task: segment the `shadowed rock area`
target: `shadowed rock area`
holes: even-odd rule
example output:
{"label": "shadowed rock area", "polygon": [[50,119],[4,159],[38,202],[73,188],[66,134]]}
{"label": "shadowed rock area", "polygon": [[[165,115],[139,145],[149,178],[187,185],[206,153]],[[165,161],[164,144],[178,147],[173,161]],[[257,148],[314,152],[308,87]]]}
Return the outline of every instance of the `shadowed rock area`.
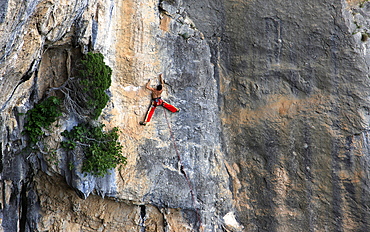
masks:
{"label": "shadowed rock area", "polygon": [[[1,164],[0,205],[1,231],[267,231],[366,231],[370,223],[369,151],[370,93],[369,68],[370,2],[358,0],[314,0],[310,1],[250,0],[233,1],[213,0],[198,1],[194,0],[125,0],[31,1],[7,0],[0,3],[0,95]],[[47,133],[45,140],[50,152],[28,150],[28,138],[23,132],[27,111],[54,89],[63,85],[67,79],[73,77],[80,58],[89,51],[102,53],[113,72],[111,86],[106,93],[111,97],[99,120],[109,129],[117,126],[121,130],[120,139],[128,163],[101,178],[81,172],[82,154],[71,155],[60,148],[61,132],[78,124],[78,119],[65,112]],[[162,98],[182,110],[174,114],[161,107],[157,108],[152,121],[146,126],[140,126],[150,103],[150,92],[144,88],[149,78],[156,84],[160,73],[165,77],[165,89]]]}

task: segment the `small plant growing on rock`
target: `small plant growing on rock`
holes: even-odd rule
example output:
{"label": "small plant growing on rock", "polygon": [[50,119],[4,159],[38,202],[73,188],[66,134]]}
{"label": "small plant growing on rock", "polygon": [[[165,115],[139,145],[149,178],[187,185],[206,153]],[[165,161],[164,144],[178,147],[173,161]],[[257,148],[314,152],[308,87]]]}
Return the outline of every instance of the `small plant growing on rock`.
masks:
{"label": "small plant growing on rock", "polygon": [[109,88],[111,84],[111,76],[112,72],[111,68],[104,63],[104,58],[102,54],[98,53],[87,53],[81,61],[82,67],[79,71],[80,76],[79,81],[82,88],[83,92],[86,97],[86,103],[85,107],[87,108],[94,109],[90,112],[90,116],[94,119],[97,119],[100,115],[103,109],[106,105],[110,97],[104,92]]}
{"label": "small plant growing on rock", "polygon": [[[78,116],[82,122],[69,131],[65,131],[61,134],[66,138],[62,143],[62,147],[68,151],[72,152],[77,147],[82,148],[78,150],[83,152],[86,159],[83,161],[82,170],[84,172],[90,173],[95,176],[103,176],[107,174],[109,170],[115,168],[117,165],[126,163],[126,158],[122,154],[122,147],[118,141],[118,127],[106,132],[103,129],[104,125],[99,123],[94,122],[100,115],[109,100],[106,90],[111,86],[111,77],[112,71],[110,67],[105,64],[103,55],[99,53],[94,53],[88,52],[81,60],[77,73],[77,78],[69,79],[65,89],[60,90],[65,93],[67,109],[73,114]],[[86,120],[89,118],[93,120]]]}
{"label": "small plant growing on rock", "polygon": [[24,126],[24,134],[28,135],[30,144],[30,146],[36,145],[38,141],[41,141],[45,137],[45,133],[49,130],[51,125],[56,121],[58,117],[62,115],[60,106],[62,100],[55,96],[51,96],[43,100],[34,106],[34,108],[30,110],[26,113],[26,122]]}
{"label": "small plant growing on rock", "polygon": [[370,0],[362,0],[359,5],[360,8],[364,7],[364,4]]}
{"label": "small plant growing on rock", "polygon": [[182,38],[186,40],[190,38],[191,37],[186,31],[185,33],[179,34]]}
{"label": "small plant growing on rock", "polygon": [[[77,66],[76,77],[69,76],[67,80],[62,86],[50,89],[50,91],[61,91],[64,95],[63,107],[67,113],[76,116],[81,122],[70,131],[65,130],[62,134],[65,138],[61,143],[62,148],[72,153],[77,150],[85,155],[85,159],[82,166],[82,171],[93,174],[95,176],[103,176],[107,174],[109,170],[115,168],[117,165],[126,163],[126,158],[122,154],[122,147],[118,140],[118,128],[114,128],[109,131],[103,131],[105,124],[97,123],[96,121],[109,100],[106,90],[110,87],[112,70],[104,62],[104,58],[102,54],[89,52],[82,58]],[[41,153],[45,154],[48,152],[42,151],[42,147],[48,147],[38,143],[45,135],[46,131],[50,130],[50,126],[62,115],[61,107],[62,103],[62,99],[52,96],[42,101],[26,113],[27,121],[24,127],[24,134],[28,135],[30,143],[30,147],[37,148]],[[52,161],[56,164],[56,151],[51,152]],[[69,164],[70,169],[75,166]]]}
{"label": "small plant growing on rock", "polygon": [[369,34],[364,32],[361,34],[361,40],[362,42],[366,42],[368,40],[369,36]]}
{"label": "small plant growing on rock", "polygon": [[118,128],[114,128],[110,131],[107,132],[103,131],[104,124],[99,124],[98,126],[94,126],[88,123],[81,123],[69,131],[65,131],[61,134],[67,139],[62,142],[62,147],[70,151],[76,148],[76,146],[81,146],[85,156],[86,156],[86,160],[83,162],[82,171],[90,173],[96,176],[103,176],[107,174],[109,170],[115,168],[119,164],[126,164],[126,158],[122,153],[122,147],[118,141]]}
{"label": "small plant growing on rock", "polygon": [[82,58],[77,66],[76,77],[69,78],[63,87],[54,88],[61,91],[64,93],[65,97],[64,103],[69,113],[73,114],[82,120],[86,120],[86,118],[91,118],[95,120],[99,117],[103,109],[106,105],[109,99],[106,90],[111,86],[111,77],[112,71],[110,67],[105,64],[103,55],[99,53],[93,53],[89,52]]}

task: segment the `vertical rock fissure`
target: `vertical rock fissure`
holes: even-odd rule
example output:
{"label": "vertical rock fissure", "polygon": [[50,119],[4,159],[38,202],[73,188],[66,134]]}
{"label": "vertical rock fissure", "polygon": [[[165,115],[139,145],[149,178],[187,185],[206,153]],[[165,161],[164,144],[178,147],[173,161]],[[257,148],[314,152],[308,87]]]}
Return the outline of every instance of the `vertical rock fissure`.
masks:
{"label": "vertical rock fissure", "polygon": [[27,193],[27,184],[28,183],[24,182],[21,187],[20,200],[21,200],[20,207],[21,205],[20,213],[20,217],[19,215],[20,221],[20,232],[25,232],[26,230],[27,216],[28,210]]}
{"label": "vertical rock fissure", "polygon": [[[0,173],[4,172],[3,171],[3,154],[2,143],[3,145],[2,140],[2,138],[0,138],[1,139],[0,142]],[[0,130],[2,126],[2,119],[0,115]]]}
{"label": "vertical rock fissure", "polygon": [[308,125],[304,128],[303,132],[305,140],[304,154],[303,159],[303,163],[304,167],[303,170],[306,180],[306,189],[307,205],[308,203],[307,209],[308,217],[309,231],[312,232],[314,231],[315,220],[315,216],[314,203],[312,198],[313,194],[313,187],[312,160],[312,147],[311,134],[309,130]]}
{"label": "vertical rock fissure", "polygon": [[146,218],[146,207],[147,206],[143,205],[138,206],[140,207],[140,230],[141,232],[145,232],[146,230],[145,222]]}
{"label": "vertical rock fissure", "polygon": [[160,210],[160,211],[163,217],[163,231],[165,232],[169,231],[168,228],[169,226],[168,221],[166,217],[166,213],[165,210],[167,210],[163,208],[161,209]]}
{"label": "vertical rock fissure", "polygon": [[331,172],[333,185],[332,194],[332,211],[334,222],[333,220],[334,227],[336,231],[342,231],[343,225],[343,218],[342,205],[343,201],[342,200],[342,196],[340,188],[340,179],[336,172],[340,169],[338,154],[338,141],[334,141],[333,143],[332,152],[332,174]]}
{"label": "vertical rock fissure", "polygon": [[26,74],[23,75],[21,79],[18,83],[14,88],[12,92],[9,96],[7,100],[5,102],[0,109],[0,112],[4,110],[8,105],[11,100],[12,100],[15,93],[20,85],[25,82],[28,81],[37,70],[38,69],[39,61],[35,60],[31,63],[30,67],[26,73]]}

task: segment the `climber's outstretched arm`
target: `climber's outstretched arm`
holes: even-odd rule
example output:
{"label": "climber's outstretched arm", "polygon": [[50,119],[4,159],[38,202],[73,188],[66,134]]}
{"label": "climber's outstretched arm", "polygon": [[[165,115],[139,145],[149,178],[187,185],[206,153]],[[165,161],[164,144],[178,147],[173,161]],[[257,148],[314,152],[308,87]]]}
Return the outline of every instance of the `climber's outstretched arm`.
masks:
{"label": "climber's outstretched arm", "polygon": [[150,86],[151,80],[149,79],[146,85],[146,88],[152,91],[155,90],[151,87]]}
{"label": "climber's outstretched arm", "polygon": [[160,82],[164,88],[164,84],[165,84],[163,79],[162,76],[162,72],[159,76]]}

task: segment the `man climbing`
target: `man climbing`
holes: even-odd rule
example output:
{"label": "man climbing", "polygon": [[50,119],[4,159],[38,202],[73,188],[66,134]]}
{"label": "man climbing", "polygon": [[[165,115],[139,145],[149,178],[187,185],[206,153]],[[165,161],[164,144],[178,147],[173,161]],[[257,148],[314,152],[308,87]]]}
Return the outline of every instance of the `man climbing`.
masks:
{"label": "man climbing", "polygon": [[160,83],[161,84],[157,85],[156,89],[150,87],[150,82],[151,82],[150,78],[147,84],[146,83],[146,88],[152,91],[152,98],[151,105],[149,108],[144,121],[139,123],[141,124],[139,125],[146,125],[151,119],[157,106],[162,106],[173,113],[181,110],[177,108],[170,104],[169,104],[161,99],[161,95],[163,91],[164,83],[162,76],[162,74],[159,75]]}

